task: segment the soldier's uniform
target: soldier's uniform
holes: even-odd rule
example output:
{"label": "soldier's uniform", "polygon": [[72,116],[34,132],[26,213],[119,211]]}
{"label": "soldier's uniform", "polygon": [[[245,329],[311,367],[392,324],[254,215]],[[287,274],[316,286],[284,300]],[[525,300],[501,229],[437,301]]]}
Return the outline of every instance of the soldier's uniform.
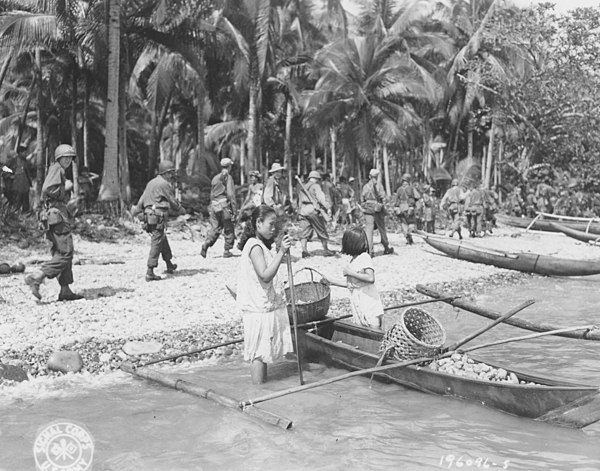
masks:
{"label": "soldier's uniform", "polygon": [[73,283],[72,261],[74,252],[73,240],[71,232],[71,217],[69,201],[70,197],[64,170],[71,165],[73,159],[76,155],[74,150],[70,145],[62,144],[55,149],[55,163],[50,166],[43,184],[41,196],[43,207],[40,214],[40,219],[44,226],[46,236],[52,243],[51,251],[52,259],[42,264],[39,272],[27,276],[24,281],[31,289],[32,293],[36,298],[41,299],[39,288],[45,278],[56,278],[61,288],[58,299],[60,301],[70,301],[84,298],[83,296],[73,293],[68,286]]}
{"label": "soldier's uniform", "polygon": [[209,208],[209,220],[211,227],[207,235],[201,251],[201,256],[205,258],[207,253],[208,248],[212,247],[223,231],[225,241],[223,257],[228,258],[234,255],[229,251],[233,248],[235,240],[234,222],[237,211],[234,182],[229,172],[233,163],[232,159],[224,158],[221,162],[222,171],[211,180],[211,202]]}
{"label": "soldier's uniform", "polygon": [[384,254],[392,254],[394,249],[390,247],[385,226],[385,218],[384,199],[385,191],[382,185],[376,180],[380,172],[376,169],[372,169],[369,175],[370,179],[363,187],[361,194],[361,203],[365,219],[365,232],[367,236],[369,251],[372,257],[374,256],[374,247],[373,234],[376,227],[380,234],[380,240],[384,247]]}
{"label": "soldier's uniform", "polygon": [[270,175],[265,184],[262,196],[262,203],[275,209],[277,216],[281,216],[283,213],[283,206],[285,202],[285,197],[279,183],[280,179],[282,178],[283,172],[286,168],[277,163],[273,163],[269,172]]}
{"label": "soldier's uniform", "polygon": [[436,208],[437,206],[435,196],[435,189],[424,187],[424,193],[421,200],[423,208],[423,220],[425,231],[429,233],[435,233],[435,222]]}
{"label": "soldier's uniform", "polygon": [[153,281],[162,280],[160,276],[154,274],[154,270],[158,265],[159,255],[163,258],[167,266],[167,273],[173,273],[178,266],[172,263],[173,256],[166,233],[166,227],[169,210],[180,213],[184,211],[181,205],[176,199],[174,189],[167,175],[175,171],[173,163],[169,161],[162,161],[159,165],[159,174],[153,179],[149,181],[136,207],[136,212],[143,211],[144,217],[144,228],[151,236],[151,245],[147,263],[146,281]]}
{"label": "soldier's uniform", "polygon": [[485,200],[485,193],[481,188],[477,187],[469,191],[465,199],[465,211],[467,215],[468,225],[471,237],[477,237],[477,235],[483,233],[482,219],[484,214]]}
{"label": "soldier's uniform", "polygon": [[395,199],[396,206],[395,210],[401,224],[401,228],[408,244],[413,244],[412,233],[414,229],[416,221],[416,210],[417,202],[421,196],[417,190],[410,184],[410,176],[406,173],[402,178],[402,185],[396,190]]}
{"label": "soldier's uniform", "polygon": [[440,204],[441,209],[446,210],[450,223],[448,234],[449,238],[453,236],[456,231],[458,234],[460,239],[462,239],[461,226],[461,220],[465,195],[462,189],[458,186],[458,182],[456,179],[452,181],[452,187],[446,191]]}
{"label": "soldier's uniform", "polygon": [[301,185],[298,190],[298,198],[300,222],[299,232],[302,246],[302,257],[308,257],[310,255],[307,249],[307,243],[312,237],[313,233],[316,233],[323,246],[325,256],[331,256],[335,254],[328,249],[328,235],[326,227],[326,222],[321,213],[322,210],[331,211],[331,206],[324,194],[319,183],[321,179],[320,173],[316,171],[312,171],[309,175],[309,181],[302,189]]}

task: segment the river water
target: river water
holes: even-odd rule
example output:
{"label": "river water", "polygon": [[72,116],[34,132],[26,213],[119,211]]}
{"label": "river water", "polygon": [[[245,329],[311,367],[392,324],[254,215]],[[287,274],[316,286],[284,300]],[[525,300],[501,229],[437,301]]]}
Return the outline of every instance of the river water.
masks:
{"label": "river water", "polygon": [[[59,419],[84,425],[94,438],[94,470],[327,470],[376,469],[429,470],[435,469],[600,470],[600,427],[597,423],[583,430],[562,428],[512,416],[456,399],[432,396],[393,385],[373,382],[371,389],[367,378],[355,378],[264,403],[262,407],[293,420],[295,426],[289,431],[260,423],[243,414],[201,399],[119,373],[99,377],[69,375],[53,380],[37,380],[5,392],[0,399],[0,471],[35,470],[33,447],[39,428]],[[517,315],[528,320],[566,326],[583,325],[597,322],[600,299],[600,277],[565,279],[535,277],[516,287],[502,287],[476,298],[477,303],[503,312],[530,298],[537,302]],[[482,359],[589,384],[600,385],[600,343],[545,336],[541,339],[491,348],[472,355]],[[269,371],[275,380],[262,387],[251,387],[247,366],[235,361],[218,364],[206,363],[176,370],[179,376],[242,400],[296,385],[295,362],[285,362]],[[426,308],[445,325],[449,343],[491,321],[444,305],[431,304]],[[306,383],[344,373],[340,370],[310,363],[304,376]],[[500,325],[473,343],[527,334],[523,330]]]}

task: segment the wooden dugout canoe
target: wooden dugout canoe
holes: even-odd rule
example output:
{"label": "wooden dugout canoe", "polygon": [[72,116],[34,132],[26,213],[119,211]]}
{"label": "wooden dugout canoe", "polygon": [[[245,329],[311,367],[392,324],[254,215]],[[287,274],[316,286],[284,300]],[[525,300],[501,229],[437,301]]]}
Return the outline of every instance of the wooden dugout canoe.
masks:
{"label": "wooden dugout canoe", "polygon": [[476,263],[486,264],[508,269],[548,276],[586,276],[600,274],[600,260],[586,260],[568,259],[532,253],[514,253],[478,246],[473,243],[419,233],[418,235],[424,239],[429,245],[451,257]]}
{"label": "wooden dugout canoe", "polygon": [[556,223],[552,223],[552,225],[557,231],[561,232],[570,237],[577,240],[584,242],[590,242],[596,245],[600,240],[600,234],[596,234],[573,229],[563,225],[562,221],[561,224]]}
{"label": "wooden dugout canoe", "polygon": [[534,223],[534,218],[527,218],[498,214],[495,219],[500,223],[514,227],[551,232],[561,232],[554,226],[557,223],[565,227],[579,231],[600,235],[600,222],[588,221],[582,221],[558,219],[548,220],[550,219],[537,219]]}
{"label": "wooden dugout canoe", "polygon": [[[600,391],[598,387],[580,384],[524,373],[502,366],[505,370],[515,373],[520,380],[538,384],[532,385],[486,381],[448,374],[433,370],[426,366],[410,366],[391,370],[374,375],[377,379],[388,382],[392,382],[427,393],[464,399],[514,415],[558,425],[581,428],[600,420]],[[311,359],[352,370],[356,370],[374,367],[379,359],[378,350],[384,332],[342,321],[338,321],[323,327],[302,333],[303,352]],[[487,364],[496,368],[500,366]]]}

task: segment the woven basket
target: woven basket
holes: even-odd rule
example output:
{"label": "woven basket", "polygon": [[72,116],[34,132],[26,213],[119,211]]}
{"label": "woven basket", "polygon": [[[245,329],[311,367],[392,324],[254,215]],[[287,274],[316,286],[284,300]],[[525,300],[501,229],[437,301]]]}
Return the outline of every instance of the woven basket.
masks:
{"label": "woven basket", "polygon": [[[309,270],[311,274],[311,281],[294,284],[294,290],[296,305],[297,320],[299,324],[315,321],[322,319],[327,315],[330,304],[330,287],[318,281],[314,281],[313,273],[321,274],[313,269],[307,267],[300,270],[297,273],[303,270]],[[292,310],[290,294],[290,287],[286,287],[285,292],[287,303],[288,316],[291,324],[293,323]]]}
{"label": "woven basket", "polygon": [[398,360],[409,360],[434,355],[437,350],[442,347],[446,339],[446,334],[442,325],[433,317],[424,310],[416,308],[409,308],[402,313],[399,321],[390,328],[386,333],[380,347],[380,353],[391,347],[393,352],[393,357]]}

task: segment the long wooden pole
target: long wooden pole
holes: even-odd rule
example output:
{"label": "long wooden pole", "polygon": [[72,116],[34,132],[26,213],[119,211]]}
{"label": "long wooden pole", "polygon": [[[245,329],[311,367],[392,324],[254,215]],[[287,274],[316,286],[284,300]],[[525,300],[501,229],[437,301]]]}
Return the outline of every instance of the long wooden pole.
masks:
{"label": "long wooden pole", "polygon": [[286,430],[292,427],[292,421],[284,417],[281,417],[273,413],[254,407],[241,407],[239,401],[221,393],[181,379],[146,368],[137,369],[129,363],[123,363],[120,368],[124,371],[138,377],[154,381],[165,386],[188,393],[189,394],[209,400],[230,408],[247,414],[269,424],[277,426]]}
{"label": "long wooden pole", "polygon": [[583,326],[578,326],[566,328],[558,329],[550,331],[509,338],[467,348],[462,351],[468,352],[483,348],[487,348],[493,346],[501,345],[503,344],[533,339],[551,335],[555,335],[559,333],[563,333],[575,331],[580,330],[588,330],[593,328],[593,325],[587,325]]}
{"label": "long wooden pole", "polygon": [[[242,402],[240,406],[252,405],[295,393],[329,384],[353,377],[367,374],[378,373],[392,369],[404,367],[433,360],[434,356],[427,356],[403,362],[397,362],[385,365],[359,370],[331,378],[273,393],[247,401]],[[459,347],[492,328],[499,323],[533,304],[534,300],[529,300],[508,312],[496,321],[457,342],[450,347],[451,349],[445,349],[441,355],[436,355],[435,358],[444,358],[452,355]]]}
{"label": "long wooden pole", "polygon": [[408,307],[413,306],[427,304],[435,302],[438,302],[451,301],[460,297],[461,296],[453,296],[455,297],[450,297],[438,299],[434,299],[418,301],[409,303],[402,304],[397,306],[393,306],[385,307],[384,310],[385,311]]}
{"label": "long wooden pole", "polygon": [[296,350],[297,362],[300,385],[304,385],[301,361],[300,347],[298,339],[298,326],[296,306],[295,293],[293,278],[293,274],[291,258],[291,254],[289,250],[286,256],[286,260],[288,272],[288,276],[290,289],[289,289],[291,301],[292,314],[294,334]]}
{"label": "long wooden pole", "polygon": [[[496,311],[482,307],[463,299],[443,301],[446,303],[472,313],[491,319],[496,319],[502,315]],[[545,332],[559,329],[562,327],[549,324],[539,324],[518,318],[506,320],[507,324],[527,330],[538,332]],[[596,327],[592,329],[576,332],[568,332],[554,334],[563,337],[594,341],[600,341],[600,329]],[[445,293],[436,291],[424,285],[416,284],[416,290],[421,294],[438,299],[444,299],[450,296]]]}

